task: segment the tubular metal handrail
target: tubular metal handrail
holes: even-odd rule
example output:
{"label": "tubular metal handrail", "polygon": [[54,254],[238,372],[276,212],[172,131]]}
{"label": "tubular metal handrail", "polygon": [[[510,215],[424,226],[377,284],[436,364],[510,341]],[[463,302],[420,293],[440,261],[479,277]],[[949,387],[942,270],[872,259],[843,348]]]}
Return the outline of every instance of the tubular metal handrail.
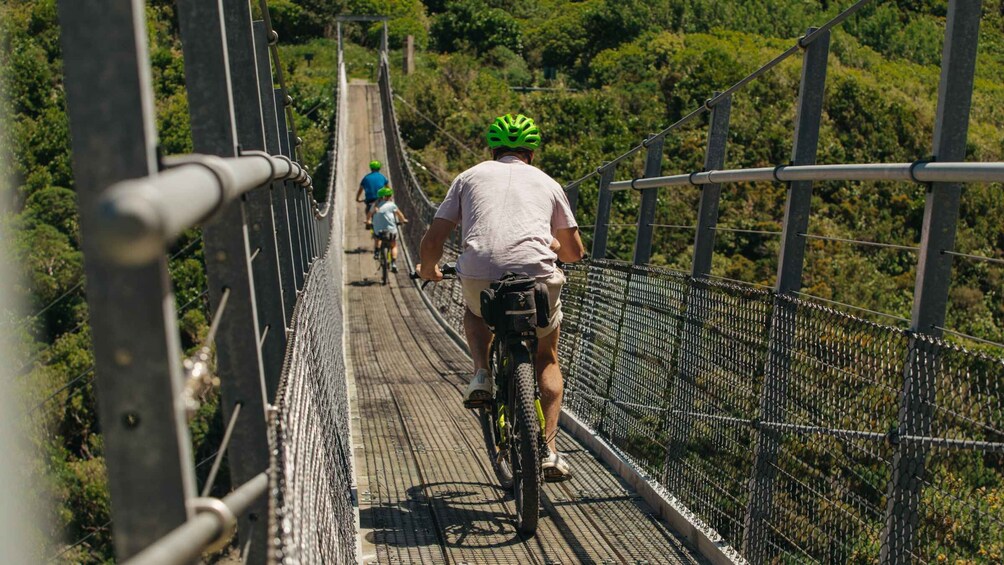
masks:
{"label": "tubular metal handrail", "polygon": [[665,176],[618,181],[611,183],[609,190],[620,191],[632,189],[643,190],[673,186],[700,185],[740,182],[840,181],[900,181],[926,183],[935,182],[1004,182],[1004,162],[917,162],[913,163],[836,164],[803,166],[785,165],[774,167],[704,171]]}
{"label": "tubular metal handrail", "polygon": [[216,211],[243,194],[274,180],[291,180],[305,187],[311,187],[311,178],[300,165],[284,157],[261,153],[226,159],[203,155],[188,155],[164,159],[167,166],[177,165],[155,176],[118,182],[106,191],[99,204],[102,219],[101,230],[97,235],[108,258],[117,263],[125,265],[144,264],[162,255],[165,247],[185,230],[212,217]]}
{"label": "tubular metal handrail", "polygon": [[235,526],[236,516],[242,515],[251,505],[266,493],[268,486],[268,474],[264,471],[222,499],[194,499],[198,501],[215,500],[216,504],[202,506],[210,510],[200,512],[166,536],[125,562],[126,565],[169,565],[189,563],[199,558],[206,548],[217,542],[229,540]]}

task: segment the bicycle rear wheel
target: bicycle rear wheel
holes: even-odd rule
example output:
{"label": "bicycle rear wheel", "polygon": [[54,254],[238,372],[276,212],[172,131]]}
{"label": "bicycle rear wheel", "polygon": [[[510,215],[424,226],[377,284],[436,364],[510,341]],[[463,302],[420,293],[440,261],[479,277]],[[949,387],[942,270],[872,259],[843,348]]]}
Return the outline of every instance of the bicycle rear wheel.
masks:
{"label": "bicycle rear wheel", "polygon": [[481,425],[485,447],[494,472],[502,488],[507,489],[511,488],[513,480],[512,472],[509,462],[509,452],[501,447],[501,439],[497,422],[498,414],[490,407],[479,409],[479,418]]}
{"label": "bicycle rear wheel", "polygon": [[380,252],[382,277],[382,285],[387,285],[389,277],[390,257],[390,252],[386,246],[386,241],[382,245]]}
{"label": "bicycle rear wheel", "polygon": [[541,478],[541,469],[539,451],[541,431],[535,404],[536,383],[534,367],[525,348],[517,345],[512,351],[514,369],[512,386],[513,418],[510,434],[509,446],[513,477],[513,490],[516,507],[516,528],[522,535],[533,535],[537,528],[539,513],[539,505]]}

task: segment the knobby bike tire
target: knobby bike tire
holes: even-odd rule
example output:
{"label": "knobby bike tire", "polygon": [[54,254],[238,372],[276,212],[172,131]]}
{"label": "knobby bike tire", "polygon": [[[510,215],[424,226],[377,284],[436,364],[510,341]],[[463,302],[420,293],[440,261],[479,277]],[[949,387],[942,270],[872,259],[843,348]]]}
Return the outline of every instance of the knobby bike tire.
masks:
{"label": "knobby bike tire", "polygon": [[513,425],[510,446],[514,480],[513,491],[516,504],[516,527],[521,534],[529,536],[535,533],[538,525],[541,478],[541,470],[539,448],[541,431],[535,405],[536,378],[534,368],[527,351],[522,347],[517,346],[512,349],[513,373]]}
{"label": "knobby bike tire", "polygon": [[502,489],[512,489],[513,478],[508,459],[508,454],[500,449],[497,439],[498,438],[496,421],[497,415],[491,406],[479,409],[479,420],[481,425],[485,447],[494,472]]}

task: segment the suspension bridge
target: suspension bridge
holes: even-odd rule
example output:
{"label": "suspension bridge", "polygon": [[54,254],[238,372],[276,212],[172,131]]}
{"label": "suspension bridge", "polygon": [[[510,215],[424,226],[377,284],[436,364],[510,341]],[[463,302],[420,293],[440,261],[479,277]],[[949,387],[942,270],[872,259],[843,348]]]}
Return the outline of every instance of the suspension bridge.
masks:
{"label": "suspension bridge", "polygon": [[[236,541],[241,560],[254,563],[389,563],[988,562],[1004,559],[1004,512],[988,493],[1004,482],[1004,363],[997,343],[975,351],[945,340],[945,313],[953,260],[999,261],[954,249],[962,183],[1004,181],[1004,163],[964,163],[981,6],[978,0],[949,1],[932,156],[910,163],[816,165],[831,30],[870,2],[863,0],[796,40],[790,48],[660,132],[565,187],[572,205],[593,179],[598,191],[590,262],[567,266],[561,360],[567,383],[559,447],[570,455],[577,478],[544,487],[541,527],[532,539],[516,535],[510,499],[495,484],[475,419],[459,402],[470,367],[461,336],[462,300],[458,287],[439,283],[422,292],[402,272],[387,288],[377,284],[360,210],[349,197],[370,158],[386,160],[398,202],[411,221],[402,235],[405,261],[414,263],[420,239],[436,209],[414,177],[398,125],[385,32],[377,84],[348,80],[340,49],[329,179],[313,179],[297,160],[298,139],[265,1],[255,21],[248,0],[178,0],[195,155],[161,156],[157,150],[142,0],[60,0],[66,87],[87,279],[99,409],[111,492],[114,540],[118,558],[128,563],[187,563]],[[910,329],[875,322],[863,312],[801,293],[805,246],[809,233],[813,181],[876,179],[926,184],[926,200]],[[776,284],[770,288],[711,275],[720,198],[733,182],[777,182],[787,187]],[[791,163],[760,169],[725,169],[732,95],[791,56],[803,59]],[[213,320],[205,348],[183,362],[165,250],[184,230],[201,224]],[[701,191],[690,273],[650,265],[658,190],[673,185]],[[197,491],[187,417],[218,377],[227,432],[212,465],[215,478],[225,453],[234,491],[219,500]],[[662,160],[666,136],[706,120],[708,134],[704,170],[664,175]],[[620,189],[641,194],[633,261],[607,259],[612,197]],[[644,152],[644,173],[635,179],[626,166]],[[960,471],[977,466],[984,481],[969,485]],[[944,539],[944,525],[964,521],[966,526]],[[454,239],[447,260],[461,251]]]}

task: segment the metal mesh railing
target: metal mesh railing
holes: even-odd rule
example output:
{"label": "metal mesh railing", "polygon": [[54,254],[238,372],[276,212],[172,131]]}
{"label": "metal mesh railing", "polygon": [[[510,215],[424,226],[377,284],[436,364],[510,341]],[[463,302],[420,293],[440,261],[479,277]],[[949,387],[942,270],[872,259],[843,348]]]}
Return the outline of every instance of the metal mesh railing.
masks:
{"label": "metal mesh railing", "polygon": [[[625,455],[667,491],[699,527],[714,531],[743,558],[753,563],[822,562],[999,562],[1004,560],[1004,365],[999,347],[984,353],[964,349],[935,337],[875,323],[795,292],[783,293],[751,284],[599,259],[566,267],[560,357],[566,381],[564,407]],[[412,220],[404,232],[404,247],[417,258],[420,239],[436,212],[410,170],[405,146],[398,130],[386,60],[379,76],[389,163],[399,205]],[[463,302],[457,285],[431,285],[425,295],[451,328],[461,331]],[[569,186],[573,188],[594,174],[609,173],[616,162],[644,148],[644,143]],[[868,2],[859,2],[823,27],[831,27]],[[449,244],[443,261],[454,260],[459,250],[455,239]],[[647,141],[651,142],[689,119],[689,115]],[[648,152],[661,156],[661,147],[653,143]]]}
{"label": "metal mesh railing", "polygon": [[329,239],[326,251],[312,266],[294,311],[281,381],[274,409],[270,414],[271,473],[270,498],[270,563],[349,563],[357,560],[356,524],[346,363],[343,346],[344,335],[342,289],[343,256],[341,252],[346,180],[338,173],[343,164],[340,150],[345,140],[346,81],[344,65],[340,65],[336,123],[333,136],[331,175],[327,200]]}
{"label": "metal mesh railing", "polygon": [[[596,261],[567,268],[561,359],[566,378],[566,407],[642,467],[695,515],[753,562],[799,561],[872,562],[895,549],[895,536],[916,535],[912,551],[900,559],[925,562],[999,559],[1004,541],[1004,505],[1000,501],[1004,476],[1003,360],[875,323],[807,301],[778,296],[773,291],[721,281],[696,280],[672,271]],[[898,482],[921,481],[920,498],[912,502],[917,517],[916,531],[884,532],[888,499],[910,492]],[[903,398],[904,378],[915,381],[917,393]],[[912,501],[902,499],[904,513]]]}
{"label": "metal mesh railing", "polygon": [[[403,246],[408,260],[418,261],[421,238],[434,218],[437,206],[430,201],[413,174],[404,144],[401,137],[393,101],[394,94],[390,80],[388,59],[381,59],[379,82],[384,130],[387,143],[387,162],[392,185],[395,189],[395,200],[410,222],[403,227]],[[464,309],[463,297],[459,285],[441,284],[428,286],[425,293],[447,324],[461,335]],[[460,251],[460,243],[458,233],[455,229],[444,247],[443,263],[456,261]]]}

